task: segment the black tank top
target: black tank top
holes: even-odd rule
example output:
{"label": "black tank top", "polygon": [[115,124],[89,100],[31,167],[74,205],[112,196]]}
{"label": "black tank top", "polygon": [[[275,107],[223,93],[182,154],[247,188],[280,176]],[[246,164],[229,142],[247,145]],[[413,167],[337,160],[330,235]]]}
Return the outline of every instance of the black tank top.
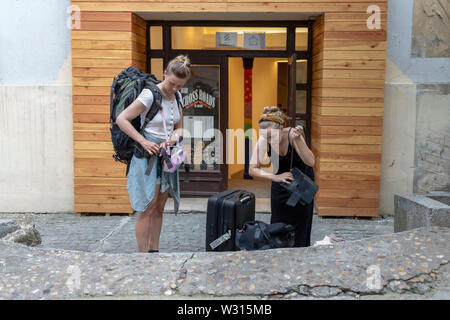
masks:
{"label": "black tank top", "polygon": [[[293,158],[293,162],[292,167],[296,167],[314,181],[314,177],[313,168],[305,164],[294,148],[291,144],[290,132],[292,128],[289,129],[288,138],[289,143],[288,146],[288,150],[286,155],[282,156],[278,154],[279,162],[279,166],[278,170],[275,174],[280,174],[286,172],[291,172],[291,156],[292,152],[294,153]],[[268,148],[268,154],[271,159],[271,148],[269,143]],[[274,156],[277,156],[276,152],[274,152]]]}

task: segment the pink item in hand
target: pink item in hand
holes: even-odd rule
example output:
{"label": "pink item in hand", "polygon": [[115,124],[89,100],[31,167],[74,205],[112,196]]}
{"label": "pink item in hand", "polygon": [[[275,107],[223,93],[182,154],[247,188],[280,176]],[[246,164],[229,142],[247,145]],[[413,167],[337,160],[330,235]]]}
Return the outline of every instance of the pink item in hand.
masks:
{"label": "pink item in hand", "polygon": [[184,161],[186,157],[186,153],[183,147],[179,144],[179,139],[177,135],[177,141],[175,146],[171,150],[169,146],[169,138],[167,134],[167,130],[164,115],[163,109],[161,109],[162,119],[163,124],[165,132],[167,145],[168,147],[167,153],[170,158],[170,161],[172,165],[172,168],[168,168],[167,164],[164,161],[163,167],[163,171],[172,173],[176,171],[181,165]]}

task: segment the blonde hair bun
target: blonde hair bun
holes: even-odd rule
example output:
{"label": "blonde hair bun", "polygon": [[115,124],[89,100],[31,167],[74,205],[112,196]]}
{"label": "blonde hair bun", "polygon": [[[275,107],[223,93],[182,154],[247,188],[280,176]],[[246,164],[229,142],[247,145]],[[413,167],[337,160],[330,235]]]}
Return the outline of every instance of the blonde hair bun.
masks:
{"label": "blonde hair bun", "polygon": [[[279,124],[280,125],[287,125],[291,118],[286,115],[279,107],[275,106],[265,106],[264,109],[263,113],[260,117],[258,122],[261,124],[261,122],[274,122]],[[265,126],[267,125],[262,125]]]}
{"label": "blonde hair bun", "polygon": [[190,67],[190,58],[189,60],[188,56],[182,55],[180,55],[175,58],[176,59],[184,66],[182,67]]}
{"label": "blonde hair bun", "polygon": [[274,106],[265,106],[264,109],[263,114],[271,114],[276,113],[281,111],[278,107]]}
{"label": "blonde hair bun", "polygon": [[189,57],[184,55],[179,55],[170,61],[166,69],[166,70],[168,74],[173,74],[177,77],[183,79],[189,78],[191,75],[191,63]]}

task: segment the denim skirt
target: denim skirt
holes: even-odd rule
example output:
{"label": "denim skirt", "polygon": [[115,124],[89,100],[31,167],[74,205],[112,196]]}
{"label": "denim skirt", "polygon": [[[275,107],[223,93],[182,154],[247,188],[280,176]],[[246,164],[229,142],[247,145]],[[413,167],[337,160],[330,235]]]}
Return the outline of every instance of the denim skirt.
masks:
{"label": "denim skirt", "polygon": [[[155,195],[155,189],[157,184],[160,184],[160,193],[164,193],[168,188],[170,196],[174,199],[174,212],[177,213],[179,207],[180,197],[179,176],[178,171],[172,173],[163,171],[161,168],[161,161],[159,155],[153,155],[149,160],[146,158],[138,158],[133,155],[130,165],[128,176],[127,187],[132,208],[137,212],[144,212],[148,207]],[[158,145],[164,141],[146,132],[143,134],[147,140],[157,143]],[[146,174],[146,172],[149,165],[149,174]]]}

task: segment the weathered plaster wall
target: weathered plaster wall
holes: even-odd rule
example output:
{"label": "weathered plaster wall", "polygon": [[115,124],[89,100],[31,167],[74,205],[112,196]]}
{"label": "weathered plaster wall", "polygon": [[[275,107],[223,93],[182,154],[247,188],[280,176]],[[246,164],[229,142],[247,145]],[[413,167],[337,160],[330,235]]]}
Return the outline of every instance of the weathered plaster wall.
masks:
{"label": "weathered plaster wall", "polygon": [[[394,194],[421,192],[446,189],[450,180],[449,138],[450,134],[450,101],[448,93],[450,82],[450,59],[445,57],[437,58],[426,57],[426,49],[418,56],[417,32],[432,32],[436,26],[445,25],[448,21],[441,12],[450,1],[400,0],[390,0],[388,11],[388,40],[386,72],[385,101],[383,132],[383,147],[381,180],[380,213],[385,214],[394,214]],[[435,33],[448,42],[450,38],[440,29]],[[417,13],[419,9],[431,15],[421,16]],[[433,46],[431,42],[425,45],[429,48]],[[434,20],[442,15],[440,22]]]}
{"label": "weathered plaster wall", "polygon": [[45,85],[18,86],[0,86],[0,129],[1,133],[0,142],[0,149],[2,153],[0,160],[0,212],[62,212],[73,211],[73,143],[71,127],[72,113],[71,107],[72,101],[72,93],[71,86]]}
{"label": "weathered plaster wall", "polygon": [[[383,126],[383,138],[380,193],[380,212],[384,214],[393,214],[394,210],[394,194],[398,193],[405,194],[413,192],[414,163],[415,141],[416,115],[416,84],[406,82],[394,82],[387,77],[385,91],[385,104]],[[387,66],[388,70],[396,67],[388,63]]]}
{"label": "weathered plaster wall", "polygon": [[2,155],[0,159],[0,212],[73,212],[73,150],[72,127],[72,88],[70,31],[66,24],[69,17],[67,10],[70,5],[70,0],[52,0],[42,1],[24,0],[10,1],[2,0],[0,14],[0,46],[3,50],[0,57],[0,148]]}
{"label": "weathered plaster wall", "polygon": [[[70,30],[65,26],[70,14],[66,13],[70,5],[70,0],[48,0],[44,1],[22,0],[9,1],[2,0],[0,14],[0,45],[2,49],[0,57],[0,84],[54,84],[57,79],[60,70],[69,56],[71,50],[70,41]],[[67,78],[69,84],[72,78]]]}
{"label": "weathered plaster wall", "polygon": [[412,41],[412,56],[416,57],[439,58],[450,57],[450,0],[416,0],[414,3],[413,30]]}
{"label": "weathered plaster wall", "polygon": [[450,190],[450,84],[425,85],[417,86],[417,118],[415,154],[415,163],[414,192],[420,192]]}
{"label": "weathered plaster wall", "polygon": [[388,36],[387,57],[414,83],[450,83],[450,60],[447,58],[417,58],[412,55],[412,41],[413,19],[414,0],[390,0],[388,3]]}

